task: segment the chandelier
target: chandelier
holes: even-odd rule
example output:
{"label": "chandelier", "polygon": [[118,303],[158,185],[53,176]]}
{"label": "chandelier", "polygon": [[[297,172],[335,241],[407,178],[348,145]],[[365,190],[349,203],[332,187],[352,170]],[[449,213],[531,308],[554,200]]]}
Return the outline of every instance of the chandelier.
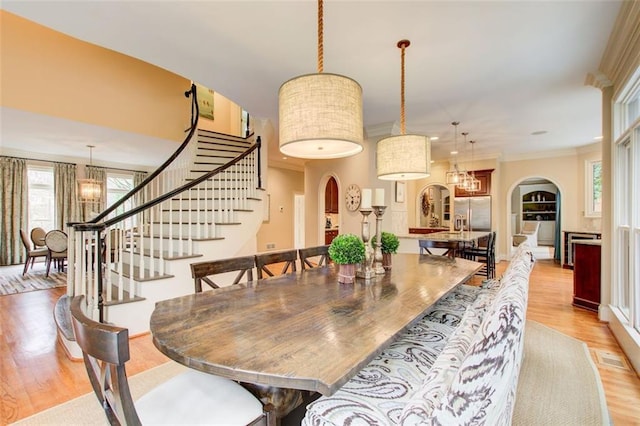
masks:
{"label": "chandelier", "polygon": [[[78,179],[79,189],[79,193],[80,201],[84,203],[92,203],[99,202],[101,198],[102,188],[102,182],[98,180],[94,179]],[[96,146],[92,145],[86,145],[90,151],[90,166],[92,166],[92,149]]]}
{"label": "chandelier", "polygon": [[279,147],[281,152],[287,156],[312,159],[325,159],[346,157],[362,152],[363,131],[362,88],[355,80],[336,74],[323,73],[323,1],[318,0],[318,73],[295,77],[283,83],[279,91]]}
{"label": "chandelier", "polygon": [[419,135],[407,135],[405,123],[405,50],[410,44],[410,40],[400,40],[396,46],[401,49],[401,97],[400,120],[401,134],[397,136],[391,136],[378,141],[376,149],[376,158],[377,178],[384,180],[411,180],[425,178],[430,176],[431,149],[429,137]]}
{"label": "chandelier", "polygon": [[481,182],[475,176],[475,171],[473,170],[474,152],[474,146],[476,141],[472,140],[468,142],[471,144],[471,173],[467,175],[463,188],[468,192],[472,193],[480,191],[481,187]]}
{"label": "chandelier", "polygon": [[459,168],[457,160],[458,153],[457,138],[457,126],[460,124],[457,120],[451,123],[454,127],[454,149],[451,153],[454,157],[454,163],[453,170],[447,171],[446,176],[446,183],[450,185],[454,185],[460,187],[464,184],[467,178],[467,173],[463,170],[462,172]]}

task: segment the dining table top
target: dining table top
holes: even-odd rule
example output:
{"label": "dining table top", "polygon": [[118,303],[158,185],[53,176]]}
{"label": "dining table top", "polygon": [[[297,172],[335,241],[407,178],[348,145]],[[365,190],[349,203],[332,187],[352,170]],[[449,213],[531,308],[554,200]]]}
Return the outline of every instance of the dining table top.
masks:
{"label": "dining table top", "polygon": [[194,294],[158,302],[151,316],[150,325],[154,345],[168,357],[188,367],[239,381],[283,388],[316,391],[329,396],[368,363],[408,327],[416,323],[431,306],[458,285],[466,281],[482,267],[481,263],[459,258],[452,259],[440,256],[409,254],[395,254],[390,272],[376,276],[369,285],[359,280],[352,284],[337,283],[337,265],[311,269]]}

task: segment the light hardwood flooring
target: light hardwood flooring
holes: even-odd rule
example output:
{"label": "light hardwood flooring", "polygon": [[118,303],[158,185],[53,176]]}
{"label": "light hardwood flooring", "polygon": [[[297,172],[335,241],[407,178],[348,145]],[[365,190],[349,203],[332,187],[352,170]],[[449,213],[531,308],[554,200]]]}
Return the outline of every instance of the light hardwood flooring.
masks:
{"label": "light hardwood flooring", "polygon": [[[0,297],[0,424],[7,424],[66,401],[91,391],[83,363],[70,361],[56,340],[56,328],[52,314],[54,303],[66,290],[60,288]],[[598,321],[596,314],[571,305],[573,272],[556,266],[551,260],[539,260],[531,274],[529,303],[527,317],[569,335],[586,342],[590,349],[625,357],[608,328],[607,324]],[[640,380],[634,371],[596,363],[601,376],[613,423],[617,425],[640,424]],[[132,375],[166,362],[167,358],[154,347],[149,336],[145,335],[131,339],[131,360],[127,366],[128,374]],[[507,263],[501,262],[497,268],[499,274],[506,268]]]}

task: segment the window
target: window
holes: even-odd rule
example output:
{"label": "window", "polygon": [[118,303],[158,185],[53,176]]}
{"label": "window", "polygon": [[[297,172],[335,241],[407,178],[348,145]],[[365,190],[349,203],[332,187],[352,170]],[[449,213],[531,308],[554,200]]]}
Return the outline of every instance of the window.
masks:
{"label": "window", "polygon": [[[125,196],[129,191],[133,189],[133,175],[127,174],[107,173],[107,181],[106,185],[107,189],[107,206],[110,206]],[[132,199],[130,198],[117,208],[113,214],[117,215],[124,213],[132,208]],[[130,219],[125,220],[125,227],[135,226],[135,224],[132,225],[129,221]]]}
{"label": "window", "polygon": [[599,160],[587,160],[585,163],[586,189],[585,200],[586,204],[584,213],[586,217],[600,217],[602,210],[602,162]]}
{"label": "window", "polygon": [[53,167],[27,165],[28,195],[28,229],[32,229],[36,227],[40,227],[47,231],[55,229],[55,201],[54,184]]}
{"label": "window", "polygon": [[640,67],[627,89],[615,104],[614,127],[621,132],[616,142],[612,160],[613,174],[613,221],[614,229],[612,245],[614,252],[612,302],[626,320],[628,325],[640,332],[640,170]]}

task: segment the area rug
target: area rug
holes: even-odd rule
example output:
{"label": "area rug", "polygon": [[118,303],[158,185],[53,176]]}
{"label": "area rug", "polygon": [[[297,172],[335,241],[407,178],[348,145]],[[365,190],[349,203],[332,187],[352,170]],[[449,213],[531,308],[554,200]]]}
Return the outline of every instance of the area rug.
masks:
{"label": "area rug", "polygon": [[604,391],[598,371],[585,343],[536,322],[528,320],[526,324],[523,363],[521,368],[512,425],[547,425],[551,426],[568,425],[606,425],[610,424]]}
{"label": "area rug", "polygon": [[58,272],[52,269],[48,277],[46,277],[46,270],[35,267],[31,269],[23,276],[21,272],[22,266],[19,273],[13,271],[10,273],[4,272],[0,274],[0,295],[4,295],[22,293],[36,290],[40,290],[66,286],[67,276],[66,272]]}
{"label": "area rug", "polygon": [[[89,393],[21,420],[12,424],[19,425],[109,425],[103,410],[94,393]],[[130,377],[129,384],[133,399],[137,399],[161,383],[173,377],[187,368],[175,362],[167,362],[167,363]]]}
{"label": "area rug", "polygon": [[[512,421],[513,425],[557,426],[562,425],[578,425],[582,426],[610,424],[603,389],[598,372],[591,358],[586,344],[533,321],[527,321],[525,332],[525,345],[523,363],[521,369],[514,413]],[[17,425],[58,425],[62,424],[85,425],[108,424],[105,416],[94,394],[90,393],[13,423]],[[172,361],[162,365],[133,376],[128,379],[134,401],[154,387],[183,371],[186,367]]]}

